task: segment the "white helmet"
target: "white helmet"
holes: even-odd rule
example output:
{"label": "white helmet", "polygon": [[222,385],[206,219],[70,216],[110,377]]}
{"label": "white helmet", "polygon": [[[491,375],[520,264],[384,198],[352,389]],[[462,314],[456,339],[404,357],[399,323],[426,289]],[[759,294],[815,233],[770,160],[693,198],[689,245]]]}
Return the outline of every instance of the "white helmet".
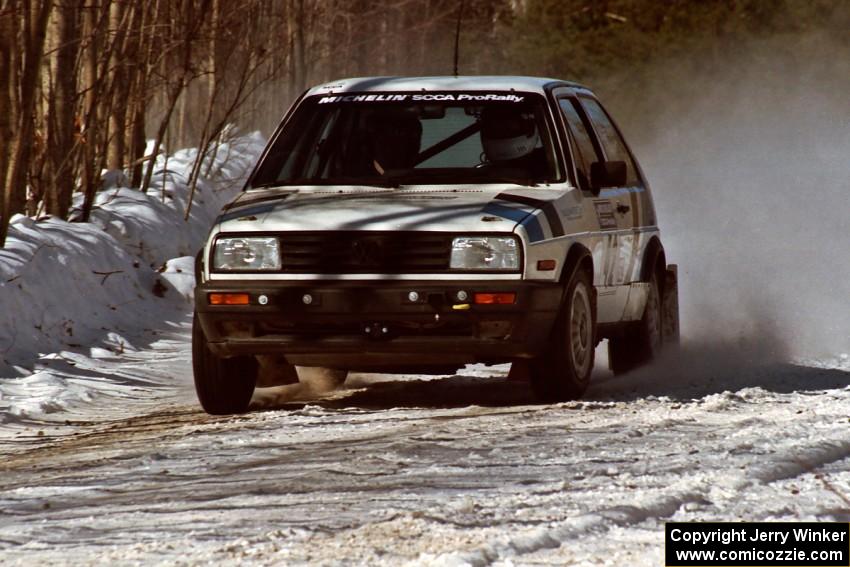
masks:
{"label": "white helmet", "polygon": [[481,142],[487,159],[491,162],[508,161],[528,155],[533,151],[538,142],[538,135],[533,113],[501,106],[484,108],[481,116]]}

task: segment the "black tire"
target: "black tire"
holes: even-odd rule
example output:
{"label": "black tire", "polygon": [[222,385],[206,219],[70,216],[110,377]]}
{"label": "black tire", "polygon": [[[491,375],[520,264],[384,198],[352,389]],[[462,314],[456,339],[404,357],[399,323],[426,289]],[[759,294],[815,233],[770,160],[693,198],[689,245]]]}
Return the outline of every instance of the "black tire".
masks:
{"label": "black tire", "polygon": [[220,415],[243,413],[247,411],[256,383],[258,372],[258,366],[254,357],[219,358],[209,349],[206,338],[196,315],[193,320],[192,341],[193,368],[195,389],[202,408],[209,414]]}
{"label": "black tire", "polygon": [[609,367],[616,376],[628,372],[646,364],[658,356],[662,347],[663,341],[662,312],[662,299],[657,274],[654,270],[649,282],[650,286],[644,313],[641,320],[627,329],[623,336],[609,339],[608,345],[609,359]]}
{"label": "black tire", "polygon": [[595,336],[595,304],[591,277],[586,271],[579,268],[572,276],[566,288],[564,304],[553,328],[549,346],[545,352],[531,361],[528,366],[532,389],[539,400],[546,402],[560,402],[578,399],[587,390],[594,364]]}

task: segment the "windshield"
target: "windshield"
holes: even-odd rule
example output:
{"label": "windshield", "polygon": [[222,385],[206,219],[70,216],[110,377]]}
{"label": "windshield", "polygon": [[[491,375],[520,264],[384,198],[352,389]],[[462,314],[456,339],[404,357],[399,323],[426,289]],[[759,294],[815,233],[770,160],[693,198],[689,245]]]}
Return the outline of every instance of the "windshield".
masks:
{"label": "windshield", "polygon": [[487,183],[508,182],[529,185],[558,181],[561,177],[543,96],[529,93],[454,93],[379,93],[313,96],[302,102],[266,156],[252,181],[252,187],[301,184],[343,184],[384,185],[446,183]]}

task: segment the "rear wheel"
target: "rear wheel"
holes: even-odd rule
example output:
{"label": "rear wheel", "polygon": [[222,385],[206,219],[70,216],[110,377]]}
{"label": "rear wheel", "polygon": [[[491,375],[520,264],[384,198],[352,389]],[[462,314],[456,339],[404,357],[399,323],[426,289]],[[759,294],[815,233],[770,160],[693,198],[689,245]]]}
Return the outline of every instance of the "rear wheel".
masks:
{"label": "rear wheel", "polygon": [[548,402],[557,402],[577,399],[584,393],[588,385],[594,362],[595,336],[595,321],[592,296],[592,285],[590,275],[584,270],[579,269],[573,275],[567,287],[565,302],[557,320],[546,352],[531,361],[529,365],[529,372],[533,391],[540,400]]}
{"label": "rear wheel", "polygon": [[662,315],[662,302],[657,274],[653,272],[649,284],[649,291],[643,316],[639,322],[627,330],[623,336],[609,339],[608,345],[610,370],[616,375],[623,374],[649,362],[660,354],[663,338]]}
{"label": "rear wheel", "polygon": [[228,358],[220,358],[211,351],[196,314],[193,320],[192,341],[193,366],[195,389],[202,408],[209,414],[220,415],[243,413],[247,411],[257,380],[258,366],[254,357],[247,356]]}

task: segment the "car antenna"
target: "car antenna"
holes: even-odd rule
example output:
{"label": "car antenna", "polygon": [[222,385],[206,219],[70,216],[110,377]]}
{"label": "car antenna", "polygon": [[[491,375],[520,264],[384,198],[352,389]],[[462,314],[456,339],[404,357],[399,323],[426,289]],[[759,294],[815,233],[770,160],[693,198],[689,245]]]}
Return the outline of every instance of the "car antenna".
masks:
{"label": "car antenna", "polygon": [[461,27],[465,0],[461,0],[458,11],[454,48],[454,60],[453,73],[456,78],[458,76],[459,56],[459,44]]}

